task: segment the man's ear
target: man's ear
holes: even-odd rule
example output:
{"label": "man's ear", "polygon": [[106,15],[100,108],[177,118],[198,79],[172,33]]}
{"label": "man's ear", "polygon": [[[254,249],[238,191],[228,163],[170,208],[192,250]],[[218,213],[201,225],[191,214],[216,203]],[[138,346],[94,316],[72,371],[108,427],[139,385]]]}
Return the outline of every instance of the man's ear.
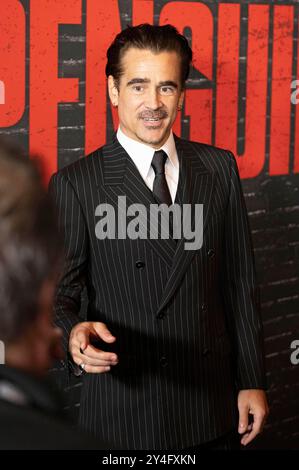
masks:
{"label": "man's ear", "polygon": [[118,90],[114,77],[111,75],[109,75],[108,80],[108,90],[110,99],[113,106],[118,106]]}

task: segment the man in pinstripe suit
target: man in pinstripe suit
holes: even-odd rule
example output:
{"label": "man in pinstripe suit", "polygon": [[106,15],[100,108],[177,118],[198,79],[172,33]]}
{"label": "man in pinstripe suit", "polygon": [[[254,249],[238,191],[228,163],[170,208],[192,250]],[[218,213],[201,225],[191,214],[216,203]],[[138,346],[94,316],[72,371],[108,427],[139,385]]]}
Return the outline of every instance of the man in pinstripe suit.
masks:
{"label": "man in pinstripe suit", "polygon": [[[141,25],[121,31],[108,50],[106,72],[111,103],[118,109],[120,126],[113,141],[72,165],[56,173],[51,179],[50,190],[56,202],[66,245],[65,269],[58,288],[55,308],[56,322],[64,331],[64,345],[74,364],[84,370],[79,423],[97,436],[107,438],[120,449],[135,449],[232,448],[233,436],[239,432],[242,444],[247,445],[261,431],[268,411],[265,393],[265,377],[262,347],[262,327],[258,308],[258,293],[246,210],[235,159],[230,151],[178,138],[171,131],[177,112],[182,106],[192,53],[185,38],[170,25],[162,26]],[[158,201],[168,204],[203,204],[203,246],[197,250],[184,250],[185,237],[164,239],[116,237],[99,239],[96,235],[97,206],[105,204],[118,210],[119,196],[125,196],[127,204],[141,204],[148,209]],[[80,323],[79,314],[82,290],[87,287],[88,305],[86,321]],[[192,226],[197,223],[193,213]]]}

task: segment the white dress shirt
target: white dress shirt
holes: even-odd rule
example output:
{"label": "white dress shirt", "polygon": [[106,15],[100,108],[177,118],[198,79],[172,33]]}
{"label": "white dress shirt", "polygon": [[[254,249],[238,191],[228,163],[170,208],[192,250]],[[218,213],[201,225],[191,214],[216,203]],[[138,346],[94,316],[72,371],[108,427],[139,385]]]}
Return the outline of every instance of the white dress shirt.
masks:
{"label": "white dress shirt", "polygon": [[151,165],[152,159],[156,150],[164,150],[168,157],[165,166],[165,174],[173,204],[174,203],[177,190],[179,175],[179,162],[172,130],[167,140],[161,148],[157,149],[145,144],[139,142],[127,136],[119,127],[117,133],[117,139],[121,145],[132,159],[140,174],[144,181],[151,191],[153,190],[153,184],[155,176],[155,173]]}

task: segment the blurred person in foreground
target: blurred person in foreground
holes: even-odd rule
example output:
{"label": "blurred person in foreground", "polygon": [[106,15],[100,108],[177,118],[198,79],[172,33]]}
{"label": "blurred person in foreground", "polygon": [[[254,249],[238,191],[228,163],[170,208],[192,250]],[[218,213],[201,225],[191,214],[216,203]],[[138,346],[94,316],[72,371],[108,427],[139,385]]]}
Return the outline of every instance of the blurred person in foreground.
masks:
{"label": "blurred person in foreground", "polygon": [[2,355],[0,369],[0,449],[82,449],[101,448],[94,445],[89,437],[74,430],[66,421],[60,398],[51,386],[46,377],[47,370],[52,366],[53,361],[61,357],[61,331],[52,324],[52,302],[55,284],[58,275],[62,250],[56,230],[56,222],[50,201],[42,185],[38,167],[21,151],[0,139],[0,335]]}

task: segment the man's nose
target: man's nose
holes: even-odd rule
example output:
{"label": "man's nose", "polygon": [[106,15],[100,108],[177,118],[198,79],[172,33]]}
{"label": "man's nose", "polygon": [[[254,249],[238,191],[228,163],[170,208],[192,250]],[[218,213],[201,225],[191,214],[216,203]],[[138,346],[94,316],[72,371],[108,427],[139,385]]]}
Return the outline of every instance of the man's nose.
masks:
{"label": "man's nose", "polygon": [[158,90],[154,89],[153,90],[149,90],[146,100],[146,106],[151,109],[154,110],[155,110],[161,107],[162,103],[161,104],[160,96],[158,92]]}

